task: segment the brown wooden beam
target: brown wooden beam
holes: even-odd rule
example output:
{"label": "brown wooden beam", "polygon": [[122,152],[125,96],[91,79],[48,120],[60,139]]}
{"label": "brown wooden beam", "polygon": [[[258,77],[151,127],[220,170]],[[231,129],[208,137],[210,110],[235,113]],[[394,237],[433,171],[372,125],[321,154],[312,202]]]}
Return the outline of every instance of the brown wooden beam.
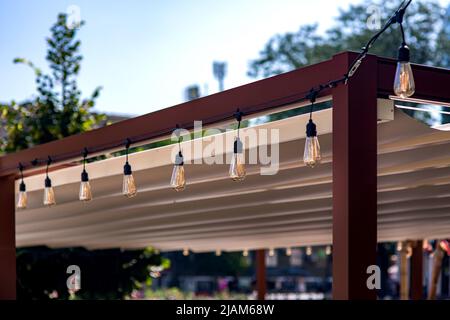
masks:
{"label": "brown wooden beam", "polygon": [[[423,65],[413,64],[412,65],[413,74],[416,88],[415,93],[411,98],[445,102],[450,103],[450,91],[447,86],[450,82],[450,69],[432,67]],[[393,95],[393,85],[397,61],[394,59],[382,58],[378,58],[377,68],[378,80],[378,96],[386,96]]]}
{"label": "brown wooden beam", "polygon": [[[145,141],[164,136],[171,133],[177,124],[186,129],[192,129],[195,121],[203,121],[203,125],[212,124],[225,118],[234,119],[233,115],[238,107],[243,112],[244,116],[287,105],[297,101],[306,95],[311,88],[342,76],[340,70],[334,67],[331,59],[323,62],[289,72],[201,98],[134,118],[122,121],[108,126],[41,145],[14,153],[0,158],[0,176],[16,173],[19,161],[28,166],[33,159],[46,159],[50,154],[55,164],[81,157],[82,151],[86,146],[91,154],[99,153],[122,146],[127,138],[133,141]],[[324,90],[320,96],[330,95],[330,90]]]}
{"label": "brown wooden beam", "polygon": [[265,300],[266,290],[267,292],[266,275],[266,262],[265,251],[264,249],[260,249],[256,251],[256,279],[257,299],[260,300]]}
{"label": "brown wooden beam", "polygon": [[410,260],[411,278],[411,284],[410,288],[411,292],[411,300],[419,300],[423,299],[423,240],[417,240],[412,245],[412,255]]}
{"label": "brown wooden beam", "polygon": [[[332,93],[333,97],[333,299],[376,299],[376,290],[369,290],[366,283],[368,277],[367,266],[376,264],[377,230],[377,59],[373,56],[368,56],[355,75],[346,86],[339,86],[333,89]],[[333,61],[342,68],[343,73],[354,59],[352,54],[344,53],[334,56]]]}
{"label": "brown wooden beam", "polygon": [[15,199],[14,176],[8,176],[0,178],[0,300],[9,300],[16,299],[16,258],[15,235]]}

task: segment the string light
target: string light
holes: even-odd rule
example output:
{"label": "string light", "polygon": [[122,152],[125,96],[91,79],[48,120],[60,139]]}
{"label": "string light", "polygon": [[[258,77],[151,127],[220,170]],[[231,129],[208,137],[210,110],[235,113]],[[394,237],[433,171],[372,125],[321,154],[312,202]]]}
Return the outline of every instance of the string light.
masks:
{"label": "string light", "polygon": [[275,250],[272,248],[270,248],[269,252],[269,256],[272,257],[275,255]]}
{"label": "string light", "polygon": [[131,166],[128,161],[129,147],[130,149],[131,142],[128,138],[125,145],[126,151],[126,161],[124,167],[124,172],[122,190],[123,195],[124,195],[129,198],[136,196],[137,192],[137,190],[134,178],[132,174],[132,171]]}
{"label": "string light", "polygon": [[49,177],[48,173],[49,167],[52,161],[51,157],[49,155],[47,163],[46,172],[45,184],[44,193],[43,204],[46,206],[51,206],[56,204],[56,202],[54,190],[52,186],[51,180]]}
{"label": "string light", "polygon": [[327,255],[331,255],[332,251],[331,246],[329,245],[327,245],[325,249],[325,254]]}
{"label": "string light", "polygon": [[402,251],[403,247],[403,245],[401,241],[398,241],[397,243],[396,250],[398,251]]}
{"label": "string light", "polygon": [[233,149],[233,153],[229,170],[229,174],[230,178],[234,181],[240,181],[244,180],[246,176],[245,161],[243,150],[243,145],[239,135],[240,129],[243,113],[238,110],[233,114],[238,122],[237,135],[235,139]]}
{"label": "string light", "polygon": [[171,178],[170,185],[175,191],[182,191],[185,189],[186,183],[184,167],[184,160],[181,147],[181,139],[179,129],[178,131],[179,127],[177,124],[177,128],[176,132],[178,136],[178,141],[179,151],[175,158],[175,163],[173,169]]}
{"label": "string light", "polygon": [[321,162],[321,154],[319,141],[317,137],[317,131],[316,126],[312,119],[313,109],[317,94],[313,89],[311,89],[310,96],[311,107],[310,114],[310,118],[308,123],[306,126],[306,134],[303,160],[306,165],[312,168]]}
{"label": "string light", "polygon": [[242,253],[243,256],[246,257],[247,257],[249,253],[248,250],[249,249],[244,249]]}
{"label": "string light", "polygon": [[20,162],[19,164],[19,169],[21,177],[21,181],[19,187],[19,191],[17,204],[17,208],[20,209],[25,209],[27,206],[27,199],[26,186],[24,182],[23,171],[24,168],[22,164]]}
{"label": "string light", "polygon": [[183,256],[188,256],[189,254],[189,249],[188,248],[184,248],[183,251]]}
{"label": "string light", "polygon": [[306,249],[306,254],[307,256],[311,256],[312,254],[312,247],[310,246],[309,245]]}
{"label": "string light", "polygon": [[81,174],[81,180],[79,194],[79,200],[82,201],[88,201],[92,200],[92,193],[90,184],[88,174],[85,167],[86,165],[86,160],[88,153],[88,151],[85,147],[83,154],[83,170]]}
{"label": "string light", "polygon": [[221,256],[222,252],[220,249],[218,249],[215,251],[215,255],[217,256]]}
{"label": "string light", "polygon": [[[415,85],[410,62],[410,50],[406,44],[403,26],[403,18],[407,8],[412,0],[403,0],[398,8],[385,24],[367,43],[350,66],[347,73],[340,78],[321,84],[316,88],[312,88],[308,94],[295,100],[297,102],[309,99],[311,103],[310,119],[307,125],[307,134],[305,142],[304,161],[306,165],[313,167],[321,162],[320,146],[317,137],[317,129],[312,119],[312,115],[315,99],[323,90],[336,87],[341,84],[346,84],[359,68],[370,49],[379,37],[392,25],[398,23],[400,27],[402,42],[398,52],[398,60],[394,84],[394,91],[396,95],[402,98],[410,97],[415,92]],[[232,179],[238,181],[245,179],[245,161],[242,150],[242,143],[239,136],[240,126],[243,114],[238,109],[234,116],[238,122],[237,136],[234,143],[232,162],[230,166],[229,174]],[[177,191],[184,190],[186,185],[183,156],[180,143],[182,139],[178,136],[179,151],[176,156],[170,184]],[[88,201],[92,199],[92,194],[88,174],[85,169],[87,149],[85,149],[83,155],[83,170],[81,177],[79,200]],[[137,190],[128,160],[128,146],[127,149],[127,161],[124,167],[124,176],[123,193],[130,198],[135,195]],[[27,205],[27,198],[26,187],[23,178],[23,165],[19,163],[19,168],[21,175],[17,205],[17,209],[24,209]],[[48,173],[45,180],[44,203],[48,205],[55,204],[54,193]],[[139,137],[138,141],[143,141],[156,137],[153,132],[152,134]],[[36,166],[39,159],[35,159],[31,163]],[[227,115],[223,120],[230,119]],[[168,130],[163,133],[168,133],[173,130]],[[157,136],[164,134],[159,132]]]}

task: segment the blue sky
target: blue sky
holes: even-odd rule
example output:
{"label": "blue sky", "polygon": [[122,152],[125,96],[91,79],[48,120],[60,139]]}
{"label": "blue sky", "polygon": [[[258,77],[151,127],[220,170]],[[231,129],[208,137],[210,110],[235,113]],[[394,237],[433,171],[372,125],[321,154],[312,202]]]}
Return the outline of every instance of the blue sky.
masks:
{"label": "blue sky", "polygon": [[71,4],[80,7],[81,17],[86,23],[78,34],[82,42],[81,52],[84,58],[78,84],[86,97],[99,85],[104,87],[95,109],[105,112],[134,115],[143,114],[173,105],[184,101],[184,90],[188,85],[199,84],[203,94],[211,94],[217,91],[218,86],[212,74],[212,61],[228,61],[228,72],[225,81],[225,89],[254,81],[246,75],[249,60],[257,57],[259,52],[270,37],[277,33],[297,30],[301,24],[318,22],[321,31],[332,25],[339,8],[347,8],[350,3],[357,3],[361,0],[342,0],[338,1],[320,0],[154,0],[96,0],[92,1],[39,0],[0,0],[0,101],[5,102],[12,100],[21,101],[30,97],[35,91],[34,77],[30,69],[21,65],[13,65],[12,60],[16,57],[26,57],[45,70],[46,38],[58,12],[65,12]]}

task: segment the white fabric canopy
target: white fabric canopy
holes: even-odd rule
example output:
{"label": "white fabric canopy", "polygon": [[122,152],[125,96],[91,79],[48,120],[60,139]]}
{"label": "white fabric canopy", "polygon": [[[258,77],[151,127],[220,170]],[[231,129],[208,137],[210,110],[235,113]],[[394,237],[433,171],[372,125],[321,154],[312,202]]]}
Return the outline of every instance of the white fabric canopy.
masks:
{"label": "white fabric canopy", "polygon": [[[131,154],[130,160],[139,191],[135,198],[127,199],[121,193],[124,156],[90,163],[86,166],[90,176],[94,199],[88,203],[77,201],[81,168],[80,164],[50,173],[57,198],[57,205],[49,208],[42,205],[44,175],[36,175],[26,179],[29,201],[28,209],[16,211],[16,246],[46,245],[54,247],[84,246],[90,248],[137,248],[151,246],[164,250],[177,250],[188,248],[194,251],[234,250],[299,246],[332,243],[332,179],[331,172],[332,108],[314,113],[323,155],[322,165],[312,169],[304,166],[302,162],[306,123],[310,115],[302,115],[257,126],[262,129],[279,129],[280,170],[276,175],[260,175],[260,165],[247,165],[247,179],[242,182],[232,182],[228,176],[228,165],[189,164],[190,156],[186,157],[187,188],[182,192],[176,192],[168,187],[172,168],[172,145]],[[446,237],[450,237],[450,132],[432,129],[396,110],[395,120],[378,124],[378,241]],[[205,146],[227,135],[232,142],[235,132],[230,132],[202,139],[201,143]],[[183,143],[182,148],[186,151],[193,147],[193,141]],[[228,143],[227,152],[232,152],[232,144]],[[256,147],[245,142],[245,149]]]}

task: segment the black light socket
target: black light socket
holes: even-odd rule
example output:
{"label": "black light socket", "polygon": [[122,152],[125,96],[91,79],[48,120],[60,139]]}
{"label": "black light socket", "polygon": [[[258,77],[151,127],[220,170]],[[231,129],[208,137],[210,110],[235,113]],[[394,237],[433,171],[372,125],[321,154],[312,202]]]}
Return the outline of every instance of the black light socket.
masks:
{"label": "black light socket", "polygon": [[82,182],[86,182],[89,181],[88,172],[87,174],[86,170],[82,170],[84,171],[81,173],[81,180]]}
{"label": "black light socket", "polygon": [[313,137],[317,136],[317,131],[315,123],[310,119],[306,127],[306,133],[307,137]]}
{"label": "black light socket", "polygon": [[52,180],[48,177],[46,177],[45,182],[45,186],[46,188],[50,188],[52,186],[51,181]]}
{"label": "black light socket", "polygon": [[126,162],[124,166],[124,175],[131,175],[132,173],[131,165],[127,162]]}
{"label": "black light socket", "polygon": [[243,146],[242,142],[239,138],[235,138],[237,139],[234,142],[234,152],[235,154],[242,153],[243,151]]}
{"label": "black light socket", "polygon": [[19,186],[19,190],[20,192],[24,192],[26,191],[26,187],[24,182],[22,181]]}
{"label": "black light socket", "polygon": [[404,44],[400,48],[399,46],[398,55],[398,62],[409,62],[410,60],[410,50],[408,46]]}
{"label": "black light socket", "polygon": [[184,159],[181,151],[179,151],[179,152],[176,156],[175,161],[175,165],[183,165],[184,163]]}

